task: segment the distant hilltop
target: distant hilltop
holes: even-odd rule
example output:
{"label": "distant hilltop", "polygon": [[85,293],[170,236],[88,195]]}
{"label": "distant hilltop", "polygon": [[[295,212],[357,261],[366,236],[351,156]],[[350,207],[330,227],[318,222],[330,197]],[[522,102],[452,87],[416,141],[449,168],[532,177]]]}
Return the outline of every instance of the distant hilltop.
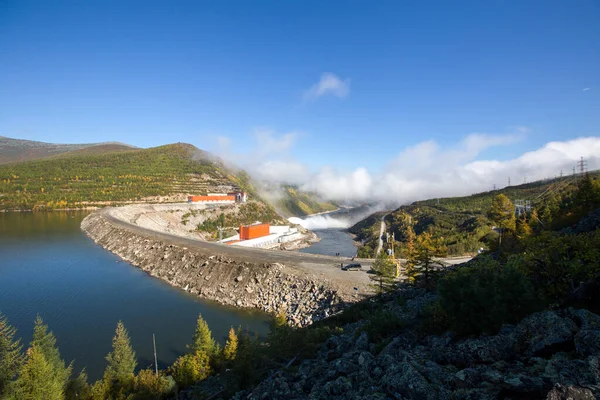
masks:
{"label": "distant hilltop", "polygon": [[5,164],[29,161],[56,156],[61,154],[78,152],[82,155],[100,154],[123,151],[135,150],[139,148],[134,146],[118,142],[108,142],[81,144],[59,144],[17,139],[0,136],[0,164]]}

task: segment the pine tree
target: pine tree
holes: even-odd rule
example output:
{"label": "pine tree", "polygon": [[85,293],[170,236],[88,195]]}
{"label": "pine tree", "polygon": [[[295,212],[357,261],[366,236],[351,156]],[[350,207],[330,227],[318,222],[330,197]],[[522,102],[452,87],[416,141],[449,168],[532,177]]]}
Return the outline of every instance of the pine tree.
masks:
{"label": "pine tree", "polygon": [[231,361],[235,359],[237,352],[238,342],[238,338],[233,328],[230,328],[225,346],[223,350],[223,356],[226,361]]}
{"label": "pine tree", "polygon": [[107,382],[115,382],[122,386],[128,385],[134,379],[134,371],[137,365],[135,353],[131,347],[129,335],[123,323],[119,320],[112,342],[112,351],[106,357],[108,364],[104,374],[104,377]]}
{"label": "pine tree", "polygon": [[27,351],[27,360],[23,365],[19,372],[18,379],[13,383],[11,392],[9,398],[21,400],[37,400],[41,399],[48,400],[60,400],[64,399],[64,383],[56,376],[55,369],[51,362],[46,359],[44,355],[44,350],[35,343]]}
{"label": "pine tree", "polygon": [[192,340],[192,344],[188,346],[191,352],[195,353],[199,352],[203,352],[211,357],[214,353],[216,348],[216,343],[212,336],[212,334],[205,320],[203,319],[201,314],[199,314],[196,328],[195,333]]}
{"label": "pine tree", "polygon": [[87,374],[84,368],[76,378],[69,381],[66,387],[65,392],[65,396],[66,400],[86,399],[91,397],[91,389],[87,381],[88,379]]}
{"label": "pine tree", "polygon": [[378,293],[381,293],[390,291],[395,287],[396,281],[395,279],[396,275],[396,266],[393,260],[383,251],[378,254],[376,259],[372,266],[372,268],[375,274],[370,278],[376,283],[371,285]]}
{"label": "pine tree", "polygon": [[425,232],[418,236],[415,245],[414,250],[407,260],[407,274],[412,282],[416,282],[417,276],[422,276],[426,288],[430,288],[431,286],[433,276],[436,272],[436,263],[434,259],[436,257],[442,257],[446,255],[447,251],[446,247],[439,244],[437,240],[434,239],[429,232]]}
{"label": "pine tree", "polygon": [[6,391],[7,386],[14,377],[24,361],[21,352],[22,347],[19,340],[15,340],[16,329],[9,324],[6,318],[0,313],[0,399]]}
{"label": "pine tree", "polygon": [[32,348],[35,345],[43,354],[46,361],[51,365],[57,380],[61,382],[64,389],[67,384],[72,371],[72,364],[65,366],[65,362],[61,359],[59,350],[56,344],[56,339],[52,332],[48,330],[48,326],[44,324],[42,319],[38,314],[34,324],[34,329],[33,338],[31,344]]}
{"label": "pine tree", "polygon": [[516,228],[516,220],[514,210],[514,206],[510,199],[503,194],[500,194],[494,198],[492,205],[488,213],[488,217],[494,222],[499,230],[500,237],[499,240],[500,246],[502,241],[502,237],[505,232],[514,232]]}
{"label": "pine tree", "polygon": [[516,232],[518,238],[521,239],[531,236],[532,233],[532,229],[528,222],[527,217],[524,213],[517,221]]}
{"label": "pine tree", "polygon": [[532,211],[531,216],[529,220],[529,224],[532,229],[537,229],[540,225],[540,220],[537,209],[534,208]]}

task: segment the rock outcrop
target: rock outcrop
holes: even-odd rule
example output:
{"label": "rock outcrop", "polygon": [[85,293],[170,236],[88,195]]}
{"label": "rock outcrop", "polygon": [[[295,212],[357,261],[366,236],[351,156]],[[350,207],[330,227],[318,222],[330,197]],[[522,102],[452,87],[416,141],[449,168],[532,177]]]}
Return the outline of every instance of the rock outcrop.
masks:
{"label": "rock outcrop", "polygon": [[387,345],[381,349],[381,343],[372,343],[364,329],[365,321],[344,326],[344,333],[330,338],[324,343],[315,359],[303,361],[297,370],[275,372],[251,392],[237,393],[236,399],[432,399],[600,399],[600,317],[586,310],[567,309],[535,313],[524,319],[517,325],[505,325],[497,335],[463,339],[458,340],[450,334],[425,336],[418,334],[411,324],[429,295],[418,294],[416,290],[408,290],[403,293],[409,299],[404,306],[398,307],[393,299],[384,308],[409,322],[407,328],[387,340]]}
{"label": "rock outcrop", "polygon": [[219,254],[210,254],[197,249],[189,249],[164,242],[114,224],[101,213],[91,214],[82,221],[81,228],[97,243],[133,265],[138,267],[150,274],[190,293],[224,304],[238,307],[253,308],[272,313],[284,312],[290,324],[298,326],[304,326],[335,313],[342,307],[343,303],[337,291],[315,277],[295,274],[283,264],[275,263],[240,262]]}

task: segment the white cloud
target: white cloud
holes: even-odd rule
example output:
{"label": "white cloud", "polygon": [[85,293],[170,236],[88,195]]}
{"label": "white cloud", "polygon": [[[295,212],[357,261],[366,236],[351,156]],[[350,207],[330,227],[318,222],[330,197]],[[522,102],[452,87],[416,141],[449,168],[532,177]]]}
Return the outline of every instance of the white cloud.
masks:
{"label": "white cloud", "polygon": [[583,91],[587,91],[591,89],[589,88],[584,88]]}
{"label": "white cloud", "polygon": [[[568,176],[582,155],[586,159],[590,170],[600,168],[600,137],[585,137],[564,141],[550,142],[537,149],[508,160],[480,159],[482,151],[496,147],[512,145],[522,139],[526,127],[513,133],[498,135],[475,133],[467,135],[453,146],[443,148],[434,140],[423,141],[400,151],[381,171],[373,172],[360,166],[350,171],[341,171],[329,165],[314,173],[308,166],[297,161],[290,153],[300,133],[293,132],[281,134],[263,129],[255,131],[253,136],[255,140],[253,147],[242,153],[228,152],[229,160],[246,170],[257,179],[269,182],[298,184],[303,190],[315,192],[324,198],[349,203],[385,203],[389,207],[423,199],[464,195],[490,190],[495,184],[498,189],[506,186],[509,176],[513,185],[536,180],[554,177],[562,172]],[[277,185],[271,185],[269,194],[275,197],[279,195],[274,189]],[[228,147],[235,144],[224,140]]]}
{"label": "white cloud", "polygon": [[[600,168],[600,137],[579,138],[562,142],[551,142],[536,150],[528,152],[516,158],[504,161],[492,160],[475,160],[477,154],[485,148],[510,143],[514,140],[510,135],[502,137],[485,137],[469,135],[454,148],[443,150],[433,141],[427,141],[403,150],[382,172],[373,174],[359,167],[353,172],[333,172],[329,168],[310,177],[303,186],[304,189],[314,191],[329,199],[341,201],[370,202],[382,202],[392,205],[404,204],[421,199],[466,195],[492,189],[493,185],[499,188],[506,186],[509,176],[513,185],[523,183],[524,179],[530,181],[554,177],[562,170],[563,174],[570,174],[580,157],[586,158],[590,169]],[[460,156],[460,150],[466,146],[472,148],[464,156]]]}
{"label": "white cloud", "polygon": [[265,128],[255,129],[253,136],[256,140],[256,152],[260,155],[271,155],[279,153],[284,153],[290,150],[298,136],[297,132],[290,132],[278,136],[274,131]]}
{"label": "white cloud", "polygon": [[350,92],[350,79],[342,80],[339,77],[332,73],[323,73],[318,83],[317,83],[304,92],[304,100],[306,101],[315,100],[320,97],[327,95],[332,95],[341,98],[345,98]]}

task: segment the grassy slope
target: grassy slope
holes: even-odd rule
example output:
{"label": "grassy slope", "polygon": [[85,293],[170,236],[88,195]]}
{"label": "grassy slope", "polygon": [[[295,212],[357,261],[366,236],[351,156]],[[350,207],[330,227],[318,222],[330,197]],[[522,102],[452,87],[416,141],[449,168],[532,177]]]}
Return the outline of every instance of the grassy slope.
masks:
{"label": "grassy slope", "polygon": [[[491,232],[492,223],[486,215],[491,205],[493,198],[502,193],[509,197],[513,201],[517,199],[530,200],[535,207],[540,206],[549,193],[574,191],[576,178],[572,177],[540,181],[509,187],[499,190],[480,193],[469,196],[426,200],[415,202],[410,205],[402,206],[388,214],[386,220],[389,232],[395,232],[395,236],[401,242],[403,238],[399,217],[402,212],[408,213],[413,218],[415,233],[419,234],[428,230],[433,231],[434,235],[443,238],[443,242],[448,246],[449,254],[454,255],[476,252],[478,248],[482,246],[480,239]],[[376,246],[379,223],[379,218],[370,217],[353,226],[349,230],[354,233],[370,247]]]}
{"label": "grassy slope", "polygon": [[50,208],[67,207],[104,202],[115,202],[140,199],[149,196],[167,195],[177,193],[205,193],[212,188],[220,185],[237,186],[244,188],[245,178],[232,174],[221,165],[198,155],[200,151],[193,146],[184,144],[174,144],[143,150],[119,151],[106,154],[88,154],[91,149],[85,149],[82,154],[64,155],[42,160],[0,166],[0,209],[22,208],[27,209],[42,206]]}
{"label": "grassy slope", "polygon": [[[145,197],[179,194],[205,194],[211,191],[222,191],[229,187],[241,188],[249,193],[252,199],[268,204],[259,194],[249,176],[243,171],[225,167],[223,163],[215,157],[191,145],[178,143],[149,149],[134,149],[120,144],[104,144],[80,148],[34,161],[0,165],[0,209],[46,209],[100,205],[139,200]],[[335,205],[319,201],[313,194],[300,192],[290,186],[282,188],[285,195],[282,200],[274,205],[283,216],[298,216],[335,209]]]}

